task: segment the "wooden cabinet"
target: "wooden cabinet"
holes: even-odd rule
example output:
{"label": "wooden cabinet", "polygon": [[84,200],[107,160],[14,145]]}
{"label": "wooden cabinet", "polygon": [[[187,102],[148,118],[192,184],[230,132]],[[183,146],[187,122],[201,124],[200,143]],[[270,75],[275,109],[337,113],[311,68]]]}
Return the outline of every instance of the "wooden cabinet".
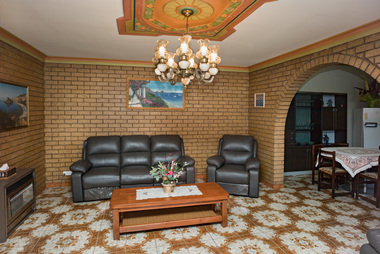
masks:
{"label": "wooden cabinet", "polygon": [[322,143],[328,139],[328,143],[345,143],[347,139],[347,94],[306,93],[297,93],[290,105],[286,122],[285,133],[285,172],[311,170],[311,145]]}

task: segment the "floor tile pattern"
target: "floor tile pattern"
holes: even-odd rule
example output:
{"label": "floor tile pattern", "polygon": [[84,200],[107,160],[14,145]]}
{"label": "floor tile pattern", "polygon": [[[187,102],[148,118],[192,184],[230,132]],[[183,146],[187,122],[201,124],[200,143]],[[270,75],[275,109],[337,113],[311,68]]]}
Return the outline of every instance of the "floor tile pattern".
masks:
{"label": "floor tile pattern", "polygon": [[37,209],[9,238],[6,243],[0,244],[0,253],[68,253],[101,254],[106,253],[125,254],[146,253],[150,254],[163,253],[183,254],[208,253],[311,253],[339,253],[343,254],[358,253],[361,245],[367,242],[365,233],[370,228],[380,227],[380,210],[368,202],[347,197],[338,197],[332,200],[328,190],[318,191],[317,186],[310,184],[310,176],[294,176],[285,178],[285,189],[274,190],[262,184],[260,186],[260,197],[256,199],[231,195],[228,201],[228,226],[224,228],[219,224],[214,224],[128,234],[122,234],[120,240],[113,240],[112,229],[112,214],[109,208],[109,201],[73,203],[71,199],[71,190],[67,187],[47,189],[37,197]]}

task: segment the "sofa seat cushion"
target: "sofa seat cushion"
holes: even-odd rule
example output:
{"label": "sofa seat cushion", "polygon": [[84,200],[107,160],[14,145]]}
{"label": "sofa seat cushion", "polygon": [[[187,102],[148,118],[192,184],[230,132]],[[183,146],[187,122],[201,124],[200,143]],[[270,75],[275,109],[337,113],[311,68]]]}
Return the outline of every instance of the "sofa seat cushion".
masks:
{"label": "sofa seat cushion", "polygon": [[122,185],[126,185],[131,184],[131,185],[136,184],[153,184],[154,179],[150,174],[151,167],[150,166],[142,165],[134,165],[132,166],[126,166],[121,168],[121,183]]}
{"label": "sofa seat cushion", "polygon": [[240,184],[248,184],[249,173],[245,170],[244,165],[235,165],[227,164],[216,170],[216,181],[219,182],[233,183]]}
{"label": "sofa seat cushion", "polygon": [[91,169],[85,174],[83,176],[83,188],[86,189],[100,187],[116,187],[120,185],[120,179],[119,168],[117,167],[97,167]]}

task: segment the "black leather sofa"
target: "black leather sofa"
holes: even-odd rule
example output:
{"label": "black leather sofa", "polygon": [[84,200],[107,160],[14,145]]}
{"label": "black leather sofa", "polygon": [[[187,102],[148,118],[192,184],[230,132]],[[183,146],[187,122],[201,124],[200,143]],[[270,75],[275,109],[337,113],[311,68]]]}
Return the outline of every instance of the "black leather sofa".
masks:
{"label": "black leather sofa", "polygon": [[72,174],[71,178],[72,182],[72,193],[74,202],[97,200],[111,198],[113,190],[118,188],[141,187],[160,185],[150,174],[151,167],[157,165],[159,161],[166,162],[173,160],[174,158],[181,163],[187,163],[186,170],[181,174],[178,184],[190,183],[194,183],[195,179],[194,159],[185,155],[183,140],[179,135],[156,135],[150,137],[146,135],[127,135],[125,136],[103,136],[89,137],[84,143],[82,159],[73,163],[70,167]]}
{"label": "black leather sofa", "polygon": [[367,231],[366,235],[369,243],[362,245],[360,249],[360,254],[379,254],[380,252],[380,228],[376,228],[378,229],[371,229]]}
{"label": "black leather sofa", "polygon": [[219,150],[218,154],[208,158],[207,161],[208,166],[207,169],[207,182],[216,182],[230,194],[247,196],[252,197],[259,197],[259,180],[260,160],[256,157],[257,145],[257,141],[253,136],[237,135],[225,135],[220,139],[219,146]]}

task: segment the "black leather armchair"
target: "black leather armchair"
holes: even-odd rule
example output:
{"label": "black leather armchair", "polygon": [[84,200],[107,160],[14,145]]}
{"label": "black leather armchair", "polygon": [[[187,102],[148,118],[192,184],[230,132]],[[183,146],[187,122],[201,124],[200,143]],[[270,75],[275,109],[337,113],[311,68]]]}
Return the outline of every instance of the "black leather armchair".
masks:
{"label": "black leather armchair", "polygon": [[208,166],[207,169],[207,182],[216,182],[230,194],[247,196],[252,197],[259,197],[259,176],[260,162],[258,158],[256,158],[257,141],[253,136],[235,135],[224,135],[220,140],[218,154],[208,158],[207,161]]}

